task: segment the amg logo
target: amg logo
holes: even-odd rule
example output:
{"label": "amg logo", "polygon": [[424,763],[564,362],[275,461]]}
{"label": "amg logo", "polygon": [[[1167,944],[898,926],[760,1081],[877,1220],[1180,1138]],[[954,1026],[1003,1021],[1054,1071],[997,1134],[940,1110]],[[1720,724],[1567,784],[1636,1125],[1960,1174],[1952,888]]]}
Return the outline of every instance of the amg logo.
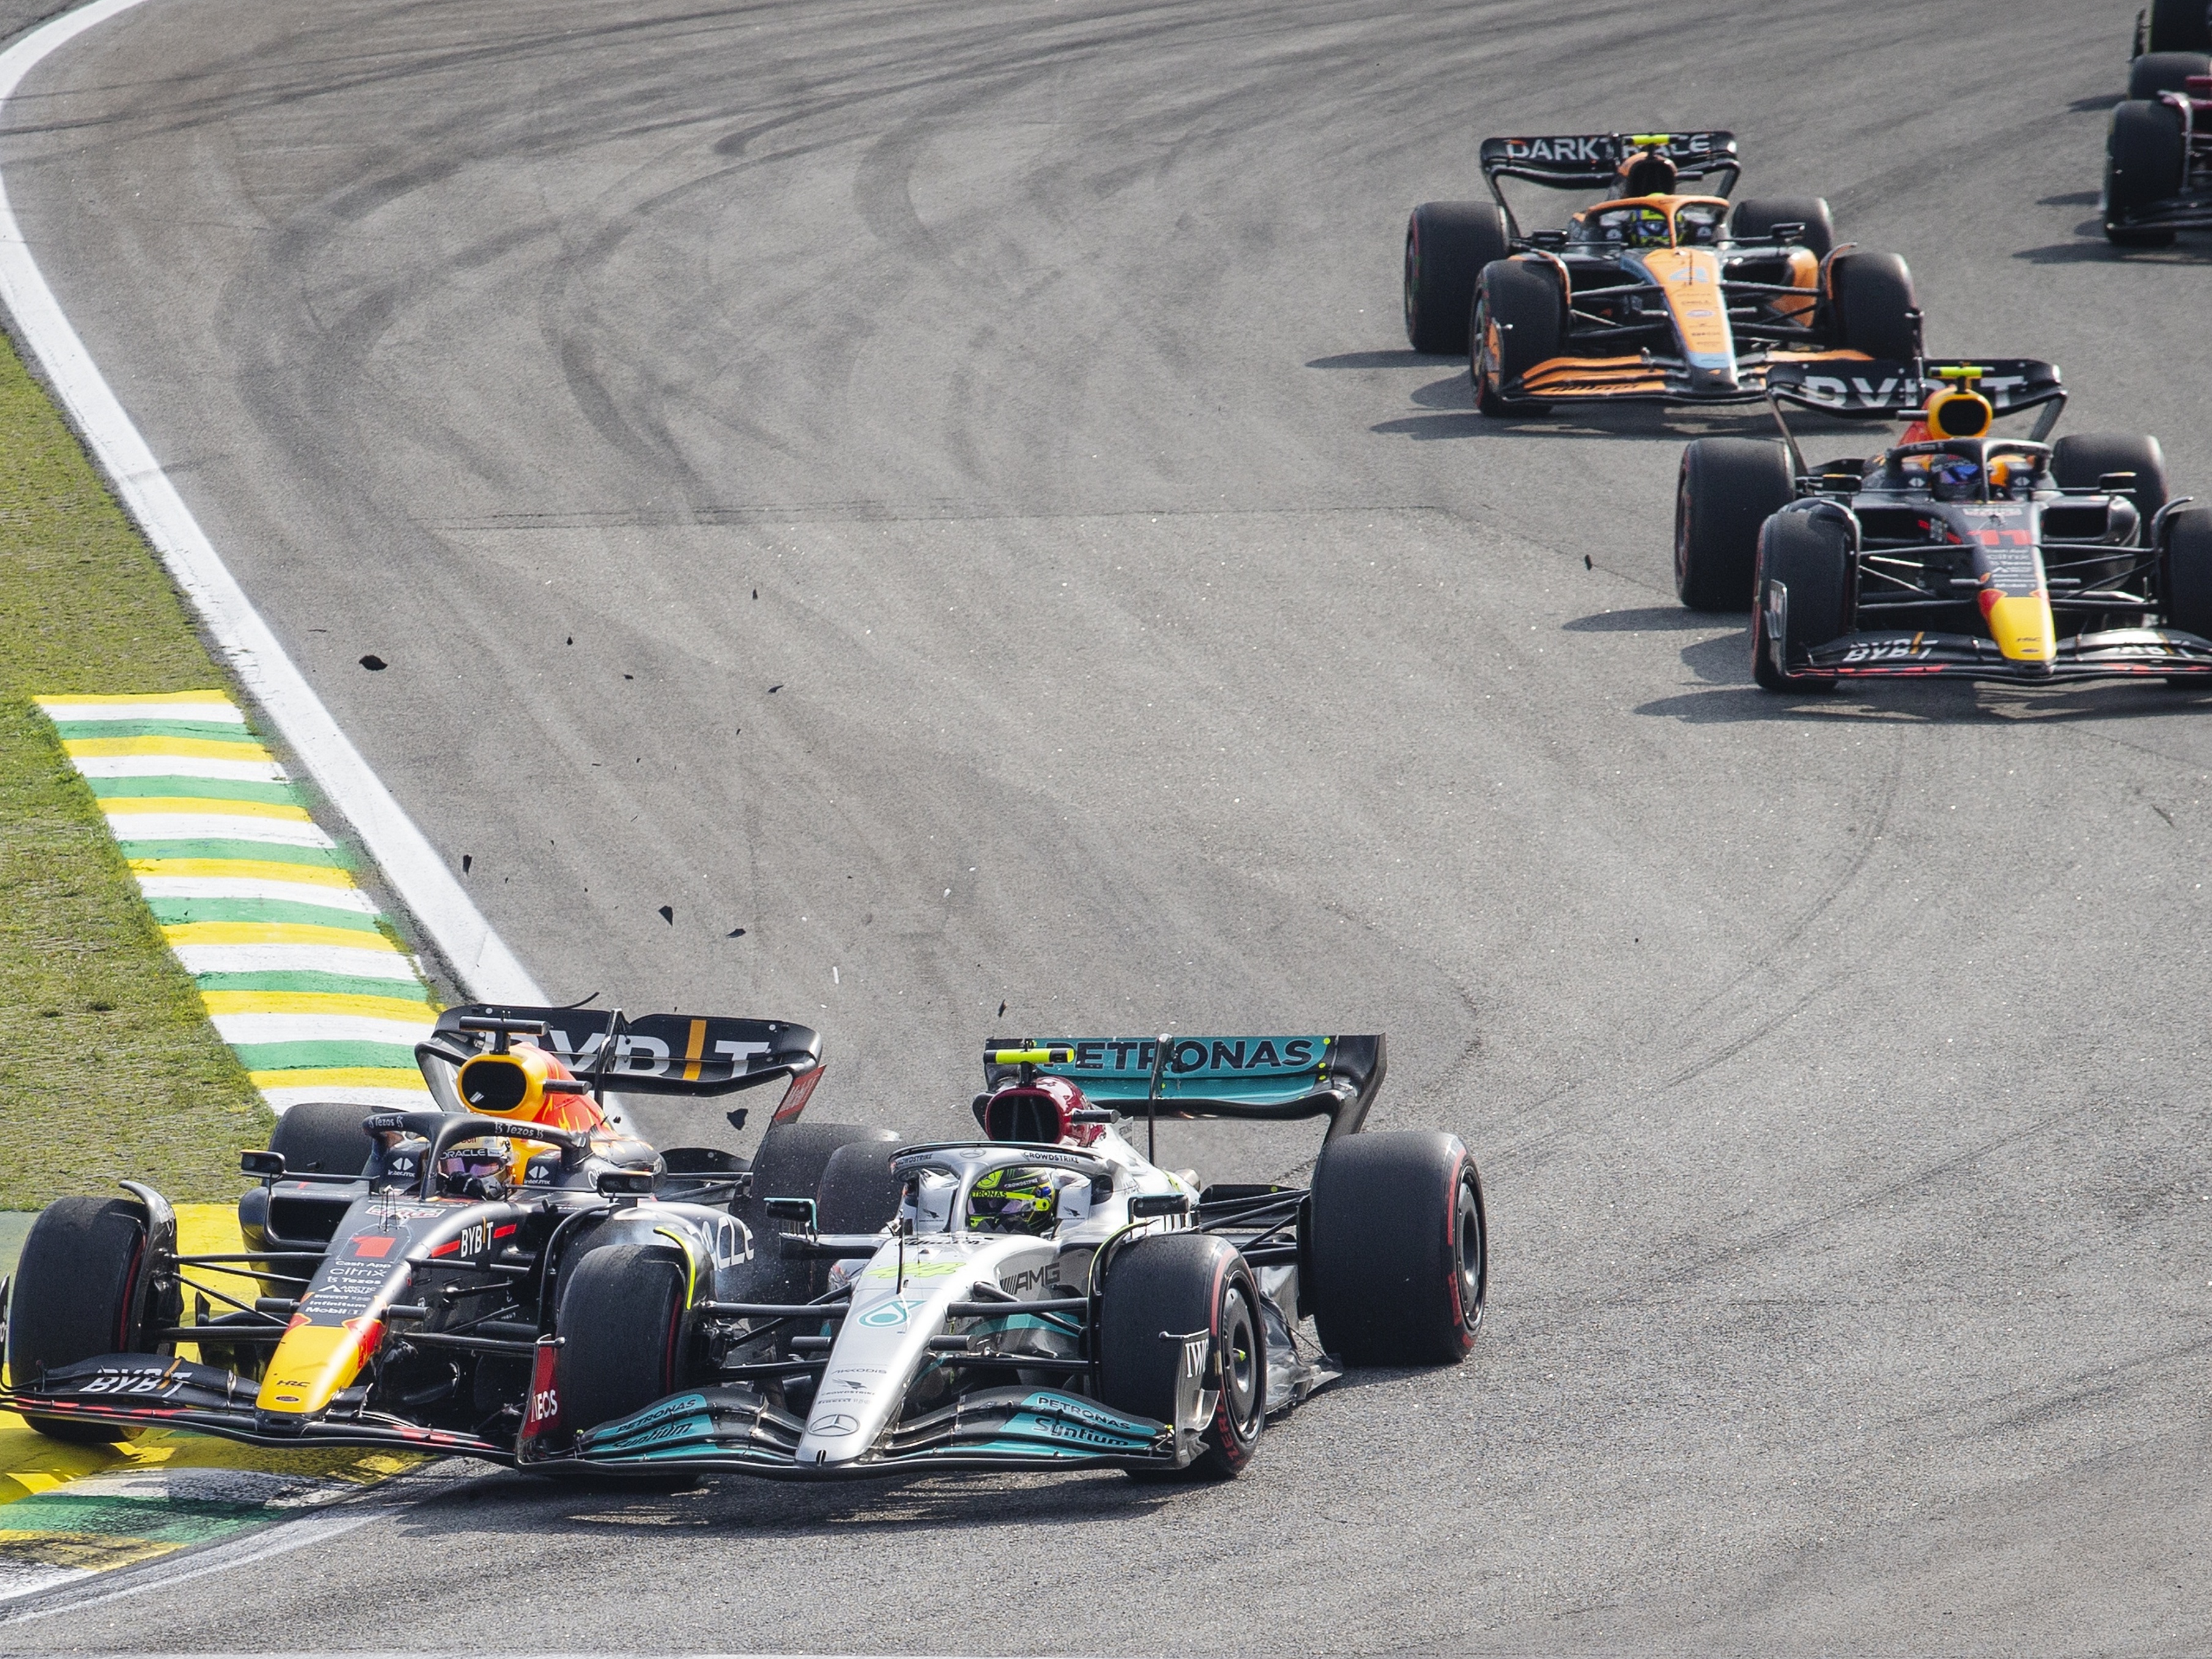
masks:
{"label": "amg logo", "polygon": [[1603,167],[1613,160],[1610,138],[1601,136],[1506,139],[1506,154],[1511,161]]}

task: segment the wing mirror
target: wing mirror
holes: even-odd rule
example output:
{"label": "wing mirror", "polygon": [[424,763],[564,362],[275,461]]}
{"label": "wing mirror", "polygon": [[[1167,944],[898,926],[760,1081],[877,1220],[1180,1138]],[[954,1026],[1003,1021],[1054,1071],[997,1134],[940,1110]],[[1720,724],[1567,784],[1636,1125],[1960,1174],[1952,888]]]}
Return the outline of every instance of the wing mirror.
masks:
{"label": "wing mirror", "polygon": [[2132,492],[2136,485],[2138,474],[2131,471],[2107,472],[2100,475],[2098,483],[2099,491],[2107,494],[2124,494]]}
{"label": "wing mirror", "polygon": [[1567,244],[1568,237],[1566,230],[1557,228],[1534,231],[1528,234],[1527,240],[1532,246],[1549,250],[1563,249]]}
{"label": "wing mirror", "polygon": [[768,1213],[781,1218],[801,1222],[810,1232],[817,1230],[817,1208],[815,1200],[788,1197],[771,1197],[764,1200],[763,1206]]}
{"label": "wing mirror", "polygon": [[1788,222],[1773,225],[1768,233],[1771,239],[1778,244],[1794,244],[1805,235],[1807,225],[1801,222]]}
{"label": "wing mirror", "polygon": [[652,1170],[614,1170],[601,1172],[595,1179],[596,1189],[605,1197],[641,1196],[651,1194],[656,1186],[656,1176]]}
{"label": "wing mirror", "polygon": [[283,1155],[266,1150],[244,1151],[240,1157],[242,1173],[265,1180],[281,1179],[286,1172],[286,1163]]}
{"label": "wing mirror", "polygon": [[1188,1196],[1180,1193],[1139,1194],[1131,1199],[1127,1211],[1133,1219],[1143,1219],[1187,1214],[1191,1207]]}
{"label": "wing mirror", "polygon": [[1075,1111],[1069,1115],[1073,1123],[1109,1125],[1115,1121],[1117,1114],[1112,1109],[1092,1108]]}

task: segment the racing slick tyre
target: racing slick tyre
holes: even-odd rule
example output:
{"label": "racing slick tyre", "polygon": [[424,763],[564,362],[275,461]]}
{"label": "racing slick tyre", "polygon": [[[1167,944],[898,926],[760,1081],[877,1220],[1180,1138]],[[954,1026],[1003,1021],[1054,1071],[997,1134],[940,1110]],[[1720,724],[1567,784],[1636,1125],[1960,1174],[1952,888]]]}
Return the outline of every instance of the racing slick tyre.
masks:
{"label": "racing slick tyre", "polygon": [[1837,684],[1834,675],[1786,673],[1773,662],[1773,642],[1768,633],[1765,598],[1770,581],[1779,581],[1786,592],[1784,661],[1835,640],[1846,630],[1848,550],[1841,529],[1803,514],[1784,514],[1769,520],[1759,538],[1752,629],[1753,674],[1759,686],[1775,691],[1828,690]]}
{"label": "racing slick tyre", "polygon": [[818,1191],[831,1160],[839,1149],[854,1145],[877,1145],[888,1150],[901,1139],[896,1131],[862,1125],[805,1121],[771,1126],[763,1138],[752,1163],[752,1194],[756,1203],[770,1197],[818,1198]]}
{"label": "racing slick tyre", "polygon": [[1921,351],[1921,326],[1913,279],[1905,261],[1897,254],[1884,252],[1850,252],[1839,256],[1830,263],[1832,328],[1838,345],[1879,360],[1911,360]]}
{"label": "racing slick tyre", "polygon": [[1302,1299],[1311,1305],[1321,1345],[1348,1366],[1455,1364],[1474,1347],[1483,1314],[1487,1286],[1487,1221],[1475,1163],[1457,1137],[1440,1131],[1358,1133],[1327,1145],[1316,1170],[1302,1249]]}
{"label": "racing slick tyre", "polygon": [[338,1103],[301,1103],[289,1109],[278,1120],[268,1148],[283,1157],[287,1171],[355,1175],[363,1172],[374,1149],[362,1124],[370,1110],[360,1105]]}
{"label": "racing slick tyre", "polygon": [[877,1233],[896,1218],[902,1194],[902,1179],[890,1168],[890,1154],[897,1139],[871,1139],[841,1146],[832,1153],[820,1177],[817,1191],[818,1230],[823,1233],[843,1234]]}
{"label": "racing slick tyre", "polygon": [[1202,1338],[1210,1345],[1201,1385],[1217,1396],[1201,1451],[1179,1475],[1194,1479],[1232,1479],[1249,1463],[1264,1428],[1267,1364],[1260,1295],[1251,1267],[1232,1245],[1213,1235],[1184,1231],[1141,1237],[1113,1255],[1101,1296],[1099,1344],[1101,1399],[1109,1407],[1164,1422],[1175,1422],[1185,1357]]}
{"label": "racing slick tyre", "polygon": [[[2212,509],[2194,507],[2176,514],[2171,522],[2163,567],[2163,618],[2166,626],[2212,641]],[[2177,677],[2175,684],[2202,685],[2201,680]]]}
{"label": "racing slick tyre", "polygon": [[[161,1346],[149,1329],[149,1287],[146,1283],[147,1227],[143,1209],[131,1200],[70,1197],[54,1200],[42,1212],[26,1238],[15,1272],[7,1325],[6,1355],[10,1377],[20,1385],[53,1370],[112,1353],[160,1352]],[[76,1443],[97,1444],[137,1437],[139,1429],[29,1415],[29,1425],[51,1437]]]}
{"label": "racing slick tyre", "polygon": [[2134,473],[2136,483],[2124,492],[2135,505],[2142,532],[2147,536],[2153,518],[2167,500],[2168,491],[2162,448],[2155,436],[2091,433],[2061,436],[2052,447],[2051,468],[2053,478],[2061,489],[2095,489],[2105,475],[2118,472]]}
{"label": "racing slick tyre", "polygon": [[563,1422],[580,1431],[628,1416],[682,1387],[690,1367],[684,1266],[669,1251],[632,1244],[607,1244],[578,1259],[561,1299],[556,1383]]}
{"label": "racing slick tyre", "polygon": [[1777,225],[1798,222],[1805,228],[1794,241],[1825,258],[1835,244],[1831,208],[1824,198],[1747,198],[1734,206],[1729,219],[1729,234],[1737,241],[1765,240]]}
{"label": "racing slick tyre", "polygon": [[2153,54],[2175,52],[2212,52],[2212,22],[2208,22],[2208,9],[2203,0],[2154,0],[2149,10],[2147,48]]}
{"label": "racing slick tyre", "polygon": [[2154,100],[2160,92],[2185,92],[2188,79],[2212,75],[2212,56],[2202,51],[2162,51],[2145,53],[2130,62],[2126,99],[2133,100]]}
{"label": "racing slick tyre", "polygon": [[1455,356],[1468,349],[1467,332],[1478,278],[1487,264],[1507,258],[1511,247],[1503,210],[1492,201],[1425,203],[1414,209],[1408,220],[1404,256],[1403,303],[1407,338],[1415,352]]}
{"label": "racing slick tyre", "polygon": [[1795,500],[1795,483],[1787,446],[1777,441],[1729,438],[1695,439],[1684,449],[1678,479],[1674,526],[1674,574],[1679,599],[1686,608],[1702,611],[1741,612],[1750,607],[1759,532],[1767,519]]}
{"label": "racing slick tyre", "polygon": [[2115,108],[2108,134],[2104,191],[2105,232],[2108,240],[2118,246],[2172,245],[2176,234],[2171,228],[2130,226],[2128,219],[2176,195],[2184,185],[2188,144],[2180,111],[2157,101],[2123,101]]}
{"label": "racing slick tyre", "polygon": [[[873,1231],[882,1222],[846,1229],[823,1218],[827,1176],[838,1153],[847,1147],[871,1147],[884,1159],[902,1138],[896,1131],[862,1125],[804,1120],[770,1127],[761,1141],[752,1163],[751,1199],[744,1216],[755,1232],[760,1262],[753,1294],[766,1301],[805,1300],[816,1293],[827,1272],[827,1264],[781,1259],[775,1237],[796,1226],[767,1213],[763,1200],[778,1196],[815,1200],[817,1231]],[[842,1178],[838,1201],[842,1209],[849,1194]]]}
{"label": "racing slick tyre", "polygon": [[1470,325],[1470,366],[1477,407],[1484,415],[1541,414],[1548,406],[1540,401],[1508,398],[1499,389],[1509,381],[1561,353],[1565,330],[1565,300],[1558,280],[1548,268],[1529,261],[1500,260],[1485,267],[1479,280]]}

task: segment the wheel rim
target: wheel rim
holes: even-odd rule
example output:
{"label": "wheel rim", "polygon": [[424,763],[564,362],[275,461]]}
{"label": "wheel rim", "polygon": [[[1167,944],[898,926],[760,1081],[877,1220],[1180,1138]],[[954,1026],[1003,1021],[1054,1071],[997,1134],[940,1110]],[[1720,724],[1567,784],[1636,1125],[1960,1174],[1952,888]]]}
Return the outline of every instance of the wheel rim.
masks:
{"label": "wheel rim", "polygon": [[1262,1359],[1257,1333],[1257,1324],[1248,1287],[1240,1283],[1231,1288],[1219,1339],[1222,1373],[1223,1413],[1239,1441],[1252,1439],[1259,1407]]}
{"label": "wheel rim", "polygon": [[1486,1245],[1484,1217],[1471,1180],[1463,1176],[1457,1188],[1455,1233],[1457,1243],[1456,1282],[1463,1322],[1471,1330],[1481,1319],[1486,1279]]}

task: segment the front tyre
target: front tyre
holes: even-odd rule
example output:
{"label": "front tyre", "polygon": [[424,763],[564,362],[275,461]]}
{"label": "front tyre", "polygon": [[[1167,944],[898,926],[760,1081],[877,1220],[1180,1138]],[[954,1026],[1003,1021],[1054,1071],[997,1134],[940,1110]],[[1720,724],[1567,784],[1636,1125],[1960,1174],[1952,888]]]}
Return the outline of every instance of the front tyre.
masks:
{"label": "front tyre", "polygon": [[561,1300],[558,1321],[562,1340],[556,1372],[563,1422],[580,1431],[627,1417],[683,1387],[690,1368],[684,1267],[669,1252],[637,1245],[611,1243],[590,1251],[576,1261]]}
{"label": "front tyre", "polygon": [[1423,204],[1409,217],[1404,248],[1403,304],[1407,337],[1414,351],[1435,355],[1457,355],[1467,351],[1468,319],[1479,275],[1490,262],[1506,258],[1511,248],[1503,210],[1492,202],[1463,201]]}
{"label": "front tyre", "polygon": [[[1801,660],[1811,648],[1829,643],[1847,630],[1849,551],[1841,530],[1804,514],[1783,514],[1769,520],[1760,535],[1753,617],[1753,668],[1758,685],[1771,691],[1823,691],[1835,687],[1836,676],[1790,671],[1785,665]],[[1787,598],[1781,647],[1784,663],[1778,665],[1769,611],[1769,585],[1779,582]]]}
{"label": "front tyre", "polygon": [[[56,1200],[41,1212],[25,1240],[15,1272],[8,1318],[6,1355],[10,1377],[20,1387],[47,1372],[108,1354],[161,1352],[165,1347],[150,1328],[153,1312],[146,1218],[142,1206],[130,1200],[72,1197]],[[138,1428],[29,1415],[29,1425],[53,1439],[95,1445],[137,1437]]]}
{"label": "front tyre", "polygon": [[2200,52],[2149,52],[2134,59],[2130,64],[2126,99],[2132,100],[2154,100],[2160,92],[2184,93],[2188,79],[2212,75],[2212,57]]}
{"label": "front tyre", "polygon": [[2062,435],[2052,447],[2051,470],[2054,480],[2062,489],[2094,490],[2106,475],[2120,472],[2132,473],[2136,482],[2123,492],[2133,501],[2144,532],[2169,496],[2162,447],[2154,436],[2118,434],[2085,433]]}
{"label": "front tyre", "polygon": [[1487,1283],[1486,1218],[1479,1174],[1463,1143],[1445,1132],[1358,1133],[1328,1144],[1316,1171],[1304,1245],[1312,1283],[1305,1290],[1322,1346],[1350,1366],[1455,1364],[1474,1347],[1486,1304]]}
{"label": "front tyre", "polygon": [[1176,1422],[1188,1356],[1201,1339],[1209,1345],[1199,1387],[1213,1396],[1201,1451],[1182,1474],[1188,1479],[1232,1479],[1249,1464],[1264,1428],[1267,1366],[1259,1292],[1251,1267],[1232,1245],[1212,1235],[1185,1231],[1140,1238],[1113,1256],[1102,1296],[1099,1351],[1102,1401],[1112,1408],[1165,1422]]}
{"label": "front tyre", "polygon": [[1921,321],[1915,286],[1908,266],[1899,255],[1886,252],[1850,252],[1836,257],[1829,264],[1833,331],[1837,344],[1880,361],[1908,361],[1921,355]]}
{"label": "front tyre", "polygon": [[1804,228],[1793,241],[1824,258],[1834,246],[1834,232],[1830,206],[1823,198],[1747,198],[1734,206],[1729,217],[1729,235],[1737,241],[1767,240],[1777,226],[1795,222]]}
{"label": "front tyre", "polygon": [[1693,440],[1684,450],[1679,471],[1674,525],[1674,575],[1680,603],[1692,611],[1741,613],[1751,605],[1759,537],[1765,520],[1795,500],[1796,485],[1787,446],[1778,441],[1728,438]]}
{"label": "front tyre", "polygon": [[1530,261],[1508,259],[1492,263],[1480,274],[1470,326],[1470,368],[1477,407],[1483,414],[1494,416],[1542,413],[1549,406],[1540,401],[1508,396],[1505,386],[1562,353],[1565,331],[1565,302],[1558,279],[1545,267]]}
{"label": "front tyre", "polygon": [[2180,111],[2161,102],[2125,101],[2115,107],[2108,135],[2104,190],[2105,231],[2109,242],[2120,246],[2164,246],[2176,240],[2172,228],[2133,226],[2127,222],[2180,191],[2186,170],[2187,142]]}
{"label": "front tyre", "polygon": [[2167,626],[2212,641],[2212,508],[2193,507],[2176,514],[2170,522],[2163,568],[2163,619]]}
{"label": "front tyre", "polygon": [[284,1158],[287,1172],[309,1172],[358,1176],[365,1171],[374,1149],[363,1126],[370,1110],[360,1105],[335,1103],[301,1103],[289,1109],[278,1119],[269,1147]]}
{"label": "front tyre", "polygon": [[2212,25],[2204,0],[2153,0],[2149,10],[2147,46],[2149,52],[2186,52],[2200,53],[2212,52]]}

